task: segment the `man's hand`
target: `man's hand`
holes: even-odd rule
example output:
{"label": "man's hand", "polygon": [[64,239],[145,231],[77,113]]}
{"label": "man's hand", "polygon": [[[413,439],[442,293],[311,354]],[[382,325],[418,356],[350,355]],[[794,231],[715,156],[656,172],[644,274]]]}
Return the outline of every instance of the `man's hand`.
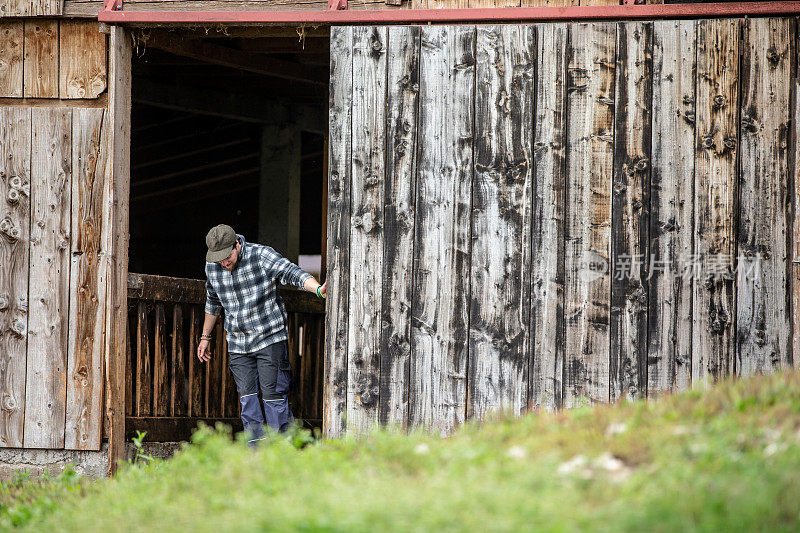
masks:
{"label": "man's hand", "polygon": [[326,291],[327,281],[327,280],[321,285],[320,292],[323,296],[327,297]]}
{"label": "man's hand", "polygon": [[198,359],[202,362],[206,362],[210,360],[211,356],[210,341],[206,340],[201,340],[198,346],[197,355]]}

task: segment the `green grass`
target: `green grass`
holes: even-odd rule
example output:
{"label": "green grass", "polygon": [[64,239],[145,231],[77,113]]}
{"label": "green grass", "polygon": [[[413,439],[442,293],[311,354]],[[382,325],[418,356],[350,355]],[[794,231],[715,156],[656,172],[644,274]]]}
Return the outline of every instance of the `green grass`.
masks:
{"label": "green grass", "polygon": [[800,529],[800,374],[790,373],[735,382],[724,382],[709,392],[693,392],[649,402],[596,407],[467,425],[453,437],[444,439],[428,435],[378,431],[365,438],[315,442],[299,449],[291,439],[279,438],[255,452],[221,432],[206,430],[196,433],[193,442],[171,460],[123,468],[115,479],[90,482],[69,475],[42,483],[20,480],[3,486],[0,495],[0,528],[19,527],[40,531],[150,531],[386,531],[542,530],[547,531],[796,531]]}

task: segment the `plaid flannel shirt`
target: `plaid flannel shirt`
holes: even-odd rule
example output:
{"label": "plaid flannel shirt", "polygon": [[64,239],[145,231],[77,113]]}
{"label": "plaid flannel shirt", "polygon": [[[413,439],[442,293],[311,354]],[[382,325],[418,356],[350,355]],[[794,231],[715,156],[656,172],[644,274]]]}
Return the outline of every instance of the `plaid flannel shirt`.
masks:
{"label": "plaid flannel shirt", "polygon": [[227,334],[229,352],[244,353],[257,351],[271,344],[288,339],[286,324],[287,316],[283,302],[277,291],[276,280],[285,285],[295,285],[302,288],[305,281],[313,277],[268,246],[245,242],[243,235],[236,235],[242,247],[238,263],[234,271],[227,271],[218,263],[206,263],[206,296],[205,313],[219,315],[222,308],[225,312],[224,327]]}

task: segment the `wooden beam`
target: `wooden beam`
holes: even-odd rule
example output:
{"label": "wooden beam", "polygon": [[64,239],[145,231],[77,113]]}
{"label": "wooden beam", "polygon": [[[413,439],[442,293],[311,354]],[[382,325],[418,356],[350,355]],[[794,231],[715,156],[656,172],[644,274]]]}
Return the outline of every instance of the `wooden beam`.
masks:
{"label": "wooden beam", "polygon": [[327,130],[327,119],[323,106],[300,105],[296,106],[278,101],[263,101],[263,96],[244,92],[217,91],[204,88],[191,88],[144,79],[137,79],[134,102],[156,107],[230,118],[247,122],[264,123],[277,123],[293,121],[302,130],[320,134]]}
{"label": "wooden beam", "polygon": [[303,40],[296,36],[292,37],[237,39],[231,42],[241,51],[263,53],[270,53],[317,54],[322,53],[327,54],[330,48],[328,38],[308,38]]}
{"label": "wooden beam", "polygon": [[184,39],[172,34],[154,31],[143,39],[147,46],[160,49],[180,56],[267,76],[324,86],[328,83],[328,76],[319,70],[305,67],[297,63],[269,57],[261,56],[212,43],[202,40],[192,40]]}
{"label": "wooden beam", "polygon": [[125,446],[125,381],[127,346],[127,282],[129,227],[130,156],[131,134],[131,73],[132,51],[130,34],[126,29],[114,26],[111,30],[109,53],[110,62],[109,75],[109,145],[110,149],[108,183],[104,208],[108,230],[104,232],[103,244],[106,252],[107,283],[108,291],[107,301],[105,351],[107,418],[109,422],[108,473],[113,475],[124,456]]}
{"label": "wooden beam", "polygon": [[177,177],[189,174],[193,174],[199,171],[211,169],[216,167],[227,166],[240,162],[259,157],[259,152],[252,152],[225,159],[219,159],[203,165],[190,167],[185,166],[180,170],[165,174],[159,175],[149,178],[135,181],[134,185],[139,186],[151,184],[171,179]]}
{"label": "wooden beam", "polygon": [[[260,167],[250,167],[242,170],[198,181],[192,182],[178,186],[152,192],[133,197],[131,200],[138,203],[143,200],[156,198],[167,194],[179,192],[209,184],[216,183],[244,175],[259,173]],[[224,194],[229,191],[221,191],[217,194]]]}

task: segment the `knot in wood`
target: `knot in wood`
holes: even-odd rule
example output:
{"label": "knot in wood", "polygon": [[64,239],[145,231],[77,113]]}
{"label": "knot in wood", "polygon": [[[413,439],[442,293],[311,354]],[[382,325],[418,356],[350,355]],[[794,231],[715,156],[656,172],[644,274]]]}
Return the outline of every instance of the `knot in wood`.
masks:
{"label": "knot in wood", "polygon": [[22,178],[19,176],[12,176],[9,181],[9,186],[14,189],[18,189],[22,188],[23,184]]}
{"label": "knot in wood", "polygon": [[15,189],[9,189],[7,196],[7,202],[12,205],[15,205],[19,203],[20,195],[20,194],[19,190]]}
{"label": "knot in wood", "polygon": [[13,221],[8,217],[4,217],[0,223],[0,231],[7,240],[11,242],[15,242],[19,237],[19,230],[14,227]]}
{"label": "knot in wood", "polygon": [[710,135],[703,137],[702,142],[702,144],[703,148],[708,149],[713,149],[715,146],[714,140],[712,135]]}
{"label": "knot in wood", "polygon": [[683,115],[685,121],[689,124],[694,124],[696,120],[696,116],[694,111],[692,110],[687,110]]}
{"label": "knot in wood", "polygon": [[14,397],[9,394],[3,394],[3,400],[2,404],[4,410],[11,411],[15,410],[17,407],[17,403]]}
{"label": "knot in wood", "polygon": [[753,133],[757,132],[758,128],[757,127],[754,119],[748,115],[746,115],[741,118],[742,123],[742,127],[745,131],[749,133]]}
{"label": "knot in wood", "polygon": [[769,47],[767,54],[767,59],[773,69],[777,66],[780,61],[780,55],[774,47]]}
{"label": "knot in wood", "polygon": [[21,320],[17,319],[12,322],[12,330],[15,335],[21,338],[24,337],[27,331],[26,325]]}
{"label": "knot in wood", "polygon": [[372,187],[378,184],[379,180],[378,175],[374,173],[370,173],[365,180],[365,186],[368,187]]}
{"label": "knot in wood", "polygon": [[736,148],[737,142],[737,138],[733,137],[726,137],[723,142],[724,147],[729,150],[733,150]]}
{"label": "knot in wood", "polygon": [[726,96],[717,94],[713,99],[713,105],[715,108],[720,109],[726,106],[727,102],[727,100]]}
{"label": "knot in wood", "polygon": [[635,171],[641,172],[647,169],[649,164],[648,159],[644,157],[640,157],[636,162],[634,166]]}
{"label": "knot in wood", "polygon": [[10,297],[8,293],[4,293],[0,294],[0,311],[6,311],[8,308],[10,304]]}
{"label": "knot in wood", "polygon": [[379,39],[373,37],[371,41],[371,47],[373,51],[377,52],[381,51],[383,48],[383,46]]}

